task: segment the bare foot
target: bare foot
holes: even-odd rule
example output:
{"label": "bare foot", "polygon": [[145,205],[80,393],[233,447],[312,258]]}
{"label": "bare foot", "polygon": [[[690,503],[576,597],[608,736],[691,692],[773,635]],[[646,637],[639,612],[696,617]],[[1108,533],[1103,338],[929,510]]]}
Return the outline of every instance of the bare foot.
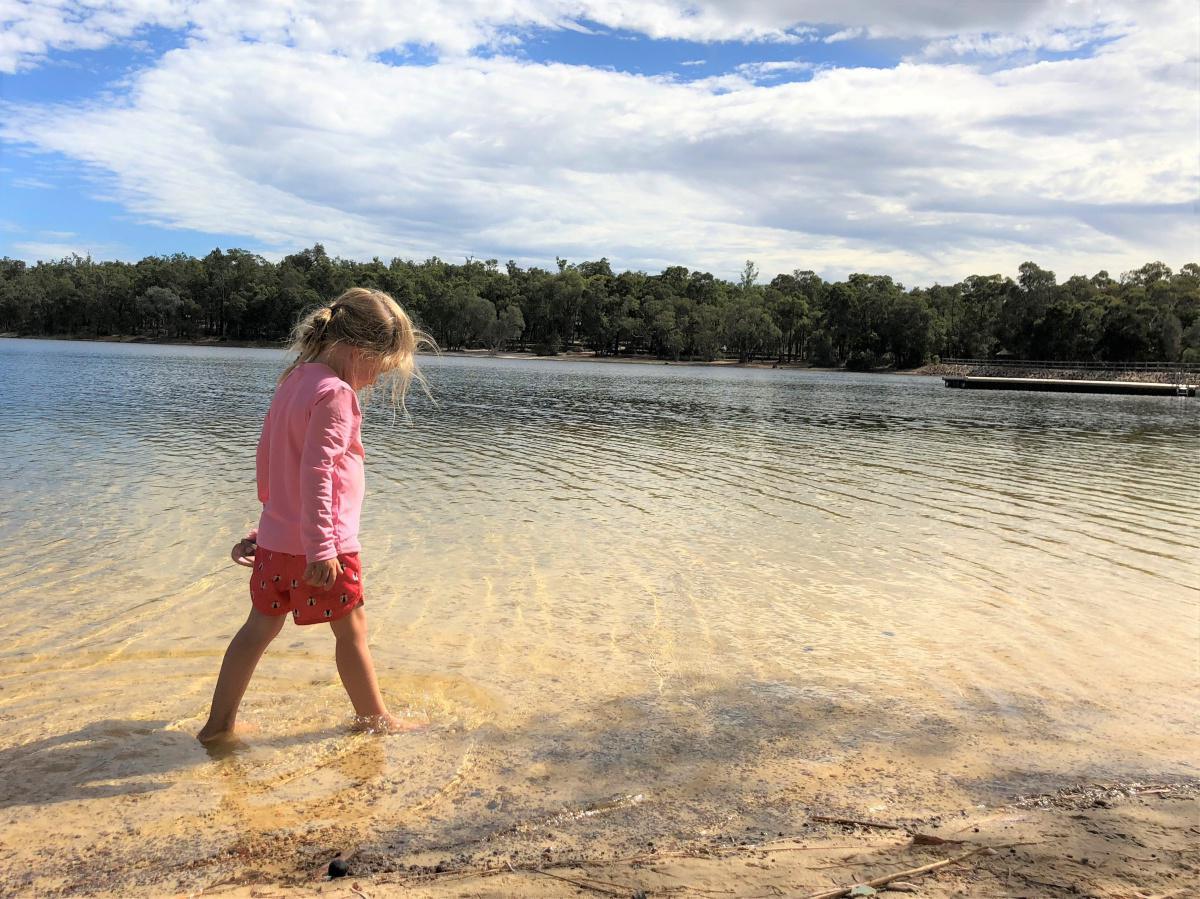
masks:
{"label": "bare foot", "polygon": [[258,728],[251,724],[239,724],[234,727],[222,728],[209,722],[196,735],[197,740],[205,745],[225,743],[231,742],[249,733],[255,732]]}
{"label": "bare foot", "polygon": [[430,725],[428,718],[424,716],[413,715],[397,716],[390,713],[385,713],[377,716],[360,716],[355,718],[353,730],[357,732],[380,734],[393,734],[418,732],[428,729]]}

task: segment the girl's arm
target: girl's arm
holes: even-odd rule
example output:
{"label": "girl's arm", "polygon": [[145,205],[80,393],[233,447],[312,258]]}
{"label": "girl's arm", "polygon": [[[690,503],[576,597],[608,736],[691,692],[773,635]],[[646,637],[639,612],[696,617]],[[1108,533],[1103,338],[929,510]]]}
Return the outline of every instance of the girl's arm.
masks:
{"label": "girl's arm", "polygon": [[337,461],[345,454],[353,439],[355,415],[353,393],[348,387],[334,389],[320,396],[312,409],[306,432],[300,467],[301,540],[308,563],[337,558],[337,552],[335,512],[338,500],[335,489],[334,470]]}
{"label": "girl's arm", "polygon": [[257,492],[259,501],[264,504],[268,501],[269,493],[269,433],[268,429],[270,417],[270,412],[268,410],[257,447],[256,454],[256,472]]}

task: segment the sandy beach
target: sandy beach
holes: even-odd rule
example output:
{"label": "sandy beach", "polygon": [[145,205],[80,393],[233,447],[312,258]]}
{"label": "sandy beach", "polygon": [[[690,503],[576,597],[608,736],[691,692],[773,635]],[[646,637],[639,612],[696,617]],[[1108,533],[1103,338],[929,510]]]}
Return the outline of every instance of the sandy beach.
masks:
{"label": "sandy beach", "polygon": [[903,830],[808,820],[790,834],[758,832],[728,838],[642,849],[622,858],[595,857],[534,846],[521,850],[492,849],[468,855],[429,856],[398,865],[376,855],[350,859],[351,875],[336,881],[318,873],[264,881],[244,873],[205,889],[202,895],[249,899],[276,897],[441,897],[678,896],[830,896],[833,890],[871,882],[888,895],[1058,897],[1069,895],[1137,899],[1191,896],[1200,888],[1200,807],[1195,786],[1081,785],[1050,796],[1031,797],[1010,807],[905,820]]}
{"label": "sandy beach", "polygon": [[[639,896],[831,897],[836,889],[871,883],[891,895],[1047,897],[1075,896],[1139,899],[1191,896],[1200,886],[1200,786],[1196,783],[1081,783],[995,807],[955,808],[941,798],[921,812],[875,814],[847,804],[867,792],[902,788],[903,773],[893,770],[886,785],[865,766],[856,770],[824,771],[821,809],[801,809],[789,797],[765,798],[760,806],[730,808],[700,832],[649,839],[640,803],[630,801],[550,820],[522,822],[474,841],[411,852],[350,821],[335,827],[250,831],[212,855],[178,867],[119,839],[32,852],[0,880],[5,895],[227,897],[231,899],[273,899],[383,897]],[[327,875],[329,860],[341,856],[349,873],[335,880]],[[787,793],[810,792],[797,783]],[[37,875],[50,867],[53,878]]]}

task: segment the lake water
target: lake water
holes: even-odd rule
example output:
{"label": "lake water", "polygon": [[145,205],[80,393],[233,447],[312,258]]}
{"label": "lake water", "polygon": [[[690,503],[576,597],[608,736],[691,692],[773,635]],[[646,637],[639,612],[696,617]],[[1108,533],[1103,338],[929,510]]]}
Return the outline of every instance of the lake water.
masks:
{"label": "lake water", "polygon": [[38,845],[57,850],[34,883],[68,890],[102,870],[121,890],[163,885],[163,867],[190,865],[180,884],[200,883],[214,853],[249,839],[287,841],[294,866],[298,832],[315,860],[333,844],[381,857],[553,829],[557,839],[609,844],[752,824],[770,827],[812,805],[869,809],[875,814],[986,803],[1076,777],[1196,777],[1200,601],[1199,402],[1193,399],[948,391],[937,378],[635,364],[447,358],[425,362],[437,405],[415,397],[410,424],[369,408],[364,429],[368,486],[362,531],[372,647],[389,704],[429,714],[434,727],[424,736],[380,739],[351,734],[327,628],[286,626],[252,682],[242,717],[256,729],[239,752],[213,759],[190,737],[203,721],[223,649],[249,610],[244,571],[228,562],[229,546],[258,518],[252,472],[255,442],[283,356],[277,351],[0,340],[5,486],[0,496],[0,583],[6,632],[0,651],[0,866],[33,863]]}

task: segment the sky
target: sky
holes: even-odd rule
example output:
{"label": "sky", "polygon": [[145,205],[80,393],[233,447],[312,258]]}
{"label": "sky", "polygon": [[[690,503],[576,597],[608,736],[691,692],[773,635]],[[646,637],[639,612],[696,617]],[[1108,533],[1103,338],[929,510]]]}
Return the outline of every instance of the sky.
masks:
{"label": "sky", "polygon": [[1027,259],[1067,276],[1129,270],[1158,259],[1175,269],[1200,256],[1200,6],[1173,0],[629,0],[408,0],[257,0],[0,0],[0,255],[34,261],[76,254],[114,260],[238,247],[275,259],[321,242],[331,254],[357,259],[494,259],[546,267],[607,257],[615,268],[653,272],[677,264],[732,279],[753,259],[765,279],[801,268],[839,279],[852,272],[888,273],[910,287],[1017,269]]}

